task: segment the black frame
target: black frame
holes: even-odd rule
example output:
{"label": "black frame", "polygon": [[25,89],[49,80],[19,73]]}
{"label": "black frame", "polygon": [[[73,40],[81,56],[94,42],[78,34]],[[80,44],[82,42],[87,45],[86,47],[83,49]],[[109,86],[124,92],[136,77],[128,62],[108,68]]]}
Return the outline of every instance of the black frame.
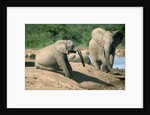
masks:
{"label": "black frame", "polygon": [[[3,44],[3,48],[1,44],[1,50],[2,48],[4,52],[2,53],[3,57],[3,58],[1,59],[5,61],[2,61],[4,66],[1,66],[5,69],[1,72],[3,72],[3,76],[0,77],[1,78],[0,82],[1,87],[0,87],[2,92],[0,95],[1,95],[1,99],[0,103],[1,105],[1,109],[6,112],[6,111],[14,109],[16,109],[18,108],[14,108],[8,109],[7,106],[7,7],[26,7],[33,6],[31,7],[43,6],[41,7],[47,6],[51,7],[58,6],[65,6],[70,7],[74,6],[74,7],[78,6],[82,6],[85,7],[89,6],[106,7],[104,6],[113,7],[122,7],[120,6],[128,7],[132,6],[133,7],[143,7],[144,9],[144,33],[142,34],[144,34],[143,54],[144,61],[143,59],[143,68],[144,86],[144,92],[143,97],[144,95],[143,102],[144,102],[143,105],[144,105],[143,109],[132,108],[126,108],[122,109],[116,108],[108,109],[111,110],[113,109],[118,110],[128,110],[128,112],[132,110],[134,110],[134,112],[144,112],[149,110],[148,107],[148,105],[150,102],[149,98],[150,96],[148,93],[148,88],[150,88],[150,86],[148,83],[149,76],[146,76],[145,60],[145,49],[148,49],[145,44],[146,38],[147,36],[148,38],[148,25],[150,25],[150,23],[146,20],[150,20],[150,19],[148,16],[148,11],[150,11],[150,7],[149,9],[148,6],[144,5],[144,2],[139,0],[133,0],[125,1],[127,0],[121,1],[123,0],[119,0],[107,1],[109,0],[99,1],[98,3],[98,0],[86,1],[86,3],[81,1],[80,2],[74,1],[66,2],[68,1],[46,1],[44,0],[40,1],[34,0],[30,1],[24,0],[25,1],[19,0],[13,0],[7,1],[9,0],[4,0],[1,2],[0,9],[0,15],[1,19],[0,23],[1,33],[1,39],[3,39],[3,42],[0,43]],[[73,108],[76,109],[84,109],[88,110],[89,109],[91,110],[92,108]],[[41,108],[40,109],[33,108],[31,109],[38,110],[46,110]],[[106,109],[108,108],[102,109],[101,108],[98,110],[106,110],[102,112],[106,112],[107,111]],[[19,109],[17,110],[29,109],[27,108],[21,108],[23,109]],[[61,108],[64,109],[68,109],[66,108]],[[59,109],[57,108],[56,108],[54,109]],[[120,112],[119,114],[121,114]],[[51,108],[50,109],[51,111]]]}

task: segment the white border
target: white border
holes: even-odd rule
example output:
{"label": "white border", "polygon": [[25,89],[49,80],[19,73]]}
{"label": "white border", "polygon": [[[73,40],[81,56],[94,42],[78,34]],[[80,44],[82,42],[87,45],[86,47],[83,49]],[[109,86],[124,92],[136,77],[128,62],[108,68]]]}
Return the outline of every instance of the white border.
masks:
{"label": "white border", "polygon": [[[143,106],[143,48],[143,7],[7,7],[7,108],[142,108]],[[68,24],[72,23],[77,24],[111,24],[126,24],[126,86],[126,90],[95,90],[89,91],[69,90],[30,90],[32,91],[25,90],[25,84],[24,86],[25,78],[24,79],[25,72],[24,67],[25,37],[25,25],[26,23],[36,24],[34,23],[44,24],[57,24],[61,23]]]}

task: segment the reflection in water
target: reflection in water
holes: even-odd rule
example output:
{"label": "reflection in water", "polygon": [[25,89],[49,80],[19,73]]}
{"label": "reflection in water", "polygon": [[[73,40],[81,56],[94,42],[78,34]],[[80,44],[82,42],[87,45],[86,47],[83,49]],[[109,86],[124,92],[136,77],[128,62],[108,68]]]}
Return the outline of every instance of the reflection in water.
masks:
{"label": "reflection in water", "polygon": [[119,57],[115,56],[114,61],[113,68],[124,69],[125,69],[125,57]]}

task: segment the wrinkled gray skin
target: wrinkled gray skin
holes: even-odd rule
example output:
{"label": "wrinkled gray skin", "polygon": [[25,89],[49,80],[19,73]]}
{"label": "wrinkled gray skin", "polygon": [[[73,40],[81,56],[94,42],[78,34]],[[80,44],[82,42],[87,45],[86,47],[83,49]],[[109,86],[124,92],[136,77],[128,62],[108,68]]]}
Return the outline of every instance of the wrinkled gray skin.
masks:
{"label": "wrinkled gray skin", "polygon": [[[69,62],[81,62],[80,56],[76,53],[70,53],[67,55]],[[91,64],[90,56],[89,55],[89,51],[85,50],[81,50],[84,62],[84,63]]]}
{"label": "wrinkled gray skin", "polygon": [[[68,60],[67,55],[68,54],[72,52],[78,52],[78,53],[80,56],[81,61],[83,65],[84,66],[85,66],[84,63],[81,51],[80,50],[71,40],[59,40],[57,41],[53,44],[46,47],[40,50],[36,53],[35,66],[38,69],[42,69],[56,72],[61,73],[66,75],[64,76],[71,77],[72,75],[72,68]],[[62,69],[63,71],[60,70]]]}
{"label": "wrinkled gray skin", "polygon": [[92,60],[92,65],[96,67],[99,70],[101,70],[105,72],[111,72],[114,61],[115,51],[116,47],[121,43],[124,37],[123,33],[122,33],[118,30],[111,33],[110,31],[107,31],[101,28],[97,28],[92,31],[92,38],[89,43],[89,48],[90,56]]}

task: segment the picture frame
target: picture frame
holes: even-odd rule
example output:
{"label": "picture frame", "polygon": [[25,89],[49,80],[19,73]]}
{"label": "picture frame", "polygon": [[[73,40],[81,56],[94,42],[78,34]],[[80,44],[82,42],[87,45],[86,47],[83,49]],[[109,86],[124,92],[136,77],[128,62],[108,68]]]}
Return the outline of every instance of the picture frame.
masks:
{"label": "picture frame", "polygon": [[[3,38],[8,38],[9,36],[10,35],[7,35],[7,31],[5,30],[9,28],[6,27],[8,27],[9,23],[7,23],[7,19],[9,18],[8,16],[7,7],[12,7],[16,6],[15,4],[17,4],[17,7],[19,6],[23,6],[25,7],[29,6],[33,6],[33,3],[27,2],[29,3],[25,2],[21,2],[23,3],[18,2],[14,3],[7,2],[6,4],[4,1],[2,11],[5,11],[5,13],[3,13],[3,17],[1,22],[3,22],[2,24],[3,26],[1,27],[6,28],[2,30],[4,31],[2,35],[3,35]],[[5,110],[10,109],[17,109],[15,108],[10,108],[12,107],[6,108],[8,107],[8,103],[10,100],[11,99],[7,99],[9,94],[11,93],[9,92],[8,92],[7,88],[9,87],[7,86],[10,82],[7,76],[8,76],[9,73],[7,73],[7,67],[6,70],[4,74],[4,75],[8,75],[5,77],[3,77],[1,81],[4,81],[2,82],[3,86],[3,102],[2,100],[3,104],[3,107],[1,107]],[[136,3],[129,3],[131,4],[127,4],[131,7],[131,6],[134,7],[143,7],[145,11],[146,9],[148,7],[144,7],[143,4],[144,3],[137,4],[139,5],[133,5]],[[139,110],[146,108],[146,104],[145,106],[146,100],[145,102],[146,97],[143,98],[144,103],[143,108],[135,108],[137,107],[133,108],[132,107],[126,108],[122,108],[125,109],[136,109],[134,110],[141,109]],[[7,59],[7,56],[10,56],[7,51],[9,50],[6,51],[8,45],[8,41],[9,43],[8,39],[4,39],[4,41],[7,45],[3,47],[5,47],[6,48],[5,51],[6,56],[5,59]],[[143,96],[147,95],[146,94],[146,89],[145,85],[147,80],[146,80],[145,76],[142,76],[145,78],[143,78],[144,82],[142,83],[144,83],[143,92],[144,93]],[[81,8],[82,4],[82,2],[80,5],[74,4],[73,6],[73,2],[72,4],[66,6],[73,7],[71,6],[75,7],[80,6]],[[115,108],[116,107],[112,108],[95,108],[97,109],[122,109],[118,107]],[[103,7],[107,6],[105,2],[103,5],[96,5],[96,7]],[[53,7],[57,6],[57,3],[53,3],[53,5],[49,6],[45,4],[46,5],[44,6]],[[116,4],[112,3],[107,7],[115,7],[115,5]],[[127,5],[117,5],[117,7],[127,7]],[[47,108],[41,107],[43,108],[38,108],[39,109],[57,109],[55,108]],[[83,109],[95,109],[93,108],[87,108],[81,107],[82,110]],[[66,5],[62,3],[59,7],[63,6],[64,8]],[[5,65],[9,64],[9,61],[7,61],[6,60]],[[59,109],[67,109],[67,108],[56,108]],[[145,30],[146,30],[146,26],[144,25],[144,30]],[[72,108],[75,109],[80,109],[81,108],[76,107],[77,108]],[[89,4],[85,6],[82,7],[90,6],[89,5]],[[31,108],[33,109],[37,109],[33,107],[32,107]],[[144,15],[144,17],[145,20],[146,15]],[[147,34],[146,33],[145,31],[144,32],[143,34]],[[144,37],[144,42],[145,40],[145,35]],[[44,5],[44,3],[40,5]],[[28,110],[30,108],[30,107],[29,106]],[[92,7],[91,4],[90,7]],[[22,108],[25,109],[26,109],[26,108]],[[71,108],[68,108],[68,110],[69,109]],[[36,6],[38,6],[37,4]],[[146,13],[144,12],[144,14]],[[144,23],[142,24],[146,24]],[[7,24],[7,26],[5,25]],[[142,74],[144,75],[144,73]],[[94,3],[93,4],[94,6]],[[35,6],[34,7],[35,9]],[[18,108],[19,110],[19,107]]]}

